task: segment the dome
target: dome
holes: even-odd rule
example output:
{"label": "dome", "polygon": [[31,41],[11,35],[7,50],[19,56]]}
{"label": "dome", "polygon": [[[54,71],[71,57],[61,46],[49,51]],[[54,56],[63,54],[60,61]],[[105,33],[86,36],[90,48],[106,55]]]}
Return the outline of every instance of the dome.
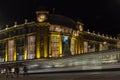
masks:
{"label": "dome", "polygon": [[67,17],[61,15],[51,14],[50,13],[48,20],[50,23],[51,24],[56,24],[61,25],[75,29],[76,29],[76,25],[77,23],[73,20]]}

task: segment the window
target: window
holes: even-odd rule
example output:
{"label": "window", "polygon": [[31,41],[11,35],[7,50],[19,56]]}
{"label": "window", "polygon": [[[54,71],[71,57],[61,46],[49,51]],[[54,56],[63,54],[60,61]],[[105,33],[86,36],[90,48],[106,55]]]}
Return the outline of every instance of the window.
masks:
{"label": "window", "polygon": [[36,27],[29,27],[28,29],[28,33],[36,32]]}
{"label": "window", "polygon": [[25,29],[24,28],[16,30],[17,35],[22,35],[26,33]]}
{"label": "window", "polygon": [[16,48],[17,60],[23,60],[24,58],[24,40],[26,39],[22,38],[20,38],[16,40]]}
{"label": "window", "polygon": [[67,56],[71,55],[70,46],[70,38],[67,36],[63,36],[62,39],[62,50],[63,56]]}
{"label": "window", "polygon": [[11,37],[13,37],[15,35],[14,31],[10,31],[9,33],[8,31],[8,36]]}
{"label": "window", "polygon": [[7,34],[3,33],[4,34],[0,34],[0,39],[3,39],[7,37]]}
{"label": "window", "polygon": [[0,62],[4,62],[5,58],[5,52],[6,42],[2,42],[1,44],[0,42]]}

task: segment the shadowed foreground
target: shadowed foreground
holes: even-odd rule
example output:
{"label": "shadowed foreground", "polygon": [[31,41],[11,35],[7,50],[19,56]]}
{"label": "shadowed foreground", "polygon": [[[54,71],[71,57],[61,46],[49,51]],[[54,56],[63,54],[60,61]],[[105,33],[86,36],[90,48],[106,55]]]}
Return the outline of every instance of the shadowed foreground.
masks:
{"label": "shadowed foreground", "polygon": [[9,78],[11,77],[7,78],[6,79],[5,75],[0,75],[0,80],[118,80],[120,76],[120,71],[111,72],[113,71],[109,72],[91,72],[87,73],[89,72],[81,73],[56,73],[42,74],[30,74],[25,76],[21,75],[18,76],[20,77]]}

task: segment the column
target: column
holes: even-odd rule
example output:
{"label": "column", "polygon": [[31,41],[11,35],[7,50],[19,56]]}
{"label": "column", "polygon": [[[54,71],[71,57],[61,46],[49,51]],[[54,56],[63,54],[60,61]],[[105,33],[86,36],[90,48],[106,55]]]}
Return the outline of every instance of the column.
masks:
{"label": "column", "polygon": [[39,59],[41,55],[40,54],[40,36],[39,29],[37,29],[36,38],[36,58]]}

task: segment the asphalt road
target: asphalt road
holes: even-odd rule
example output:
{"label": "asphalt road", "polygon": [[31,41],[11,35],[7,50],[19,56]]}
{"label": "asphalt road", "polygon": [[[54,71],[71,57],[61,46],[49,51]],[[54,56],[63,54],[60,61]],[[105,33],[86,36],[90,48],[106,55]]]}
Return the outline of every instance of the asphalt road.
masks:
{"label": "asphalt road", "polygon": [[16,77],[16,76],[12,78],[10,77],[6,78],[4,74],[1,74],[0,76],[0,80],[119,80],[120,76],[120,71],[111,71],[107,72],[92,72],[78,73],[56,73],[42,74],[30,74],[25,76],[23,75],[19,75],[19,77]]}

